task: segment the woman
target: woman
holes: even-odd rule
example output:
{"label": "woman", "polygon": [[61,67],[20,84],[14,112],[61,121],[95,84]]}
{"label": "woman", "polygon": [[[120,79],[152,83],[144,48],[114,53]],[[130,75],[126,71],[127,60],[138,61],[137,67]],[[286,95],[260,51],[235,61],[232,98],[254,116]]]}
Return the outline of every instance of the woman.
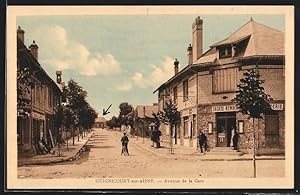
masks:
{"label": "woman", "polygon": [[231,133],[230,146],[233,147],[234,147],[234,144],[233,139],[236,132],[234,127],[231,128]]}

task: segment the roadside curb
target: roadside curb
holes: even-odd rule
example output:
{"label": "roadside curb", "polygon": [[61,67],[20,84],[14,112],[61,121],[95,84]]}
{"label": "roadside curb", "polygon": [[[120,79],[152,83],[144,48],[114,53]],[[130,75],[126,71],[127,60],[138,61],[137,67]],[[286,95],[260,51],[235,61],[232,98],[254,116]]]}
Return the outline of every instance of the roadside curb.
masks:
{"label": "roadside curb", "polygon": [[[176,160],[180,159],[181,160],[190,160],[190,157],[193,155],[186,154],[182,154],[187,156],[187,159],[186,157],[178,156],[175,154],[168,156],[161,154],[139,144],[135,143],[135,145],[152,153],[160,157],[162,157],[168,159]],[[197,158],[198,155],[196,157],[195,155],[192,157],[196,158],[197,161],[250,161],[254,159],[251,157],[243,157],[241,156],[240,158]],[[270,156],[256,156],[256,160],[285,160],[285,157],[283,156],[274,157]],[[198,156],[200,157],[200,155]]]}
{"label": "roadside curb", "polygon": [[85,146],[93,135],[94,135],[94,132],[92,132],[92,134],[90,136],[85,142],[79,149],[76,153],[71,156],[67,157],[63,157],[58,159],[47,161],[48,160],[38,161],[34,162],[34,161],[29,162],[23,161],[25,162],[18,162],[18,167],[22,166],[33,165],[48,165],[58,163],[69,161],[71,161],[82,152],[82,148],[86,147]]}

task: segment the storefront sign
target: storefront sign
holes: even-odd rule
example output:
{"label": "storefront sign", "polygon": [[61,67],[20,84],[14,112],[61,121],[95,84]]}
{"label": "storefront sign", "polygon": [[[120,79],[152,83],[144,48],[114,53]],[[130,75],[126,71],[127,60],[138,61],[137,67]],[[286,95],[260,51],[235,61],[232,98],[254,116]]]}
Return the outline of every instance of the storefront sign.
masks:
{"label": "storefront sign", "polygon": [[[212,106],[212,112],[233,112],[238,111],[238,109],[236,105],[227,105],[225,106]],[[282,110],[284,109],[284,105],[281,103],[271,103],[270,105],[273,111],[274,110]]]}
{"label": "storefront sign", "polygon": [[212,112],[231,112],[238,111],[237,106],[235,105],[227,105],[225,106],[212,106]]}
{"label": "storefront sign", "polygon": [[283,110],[284,109],[284,105],[281,103],[273,103],[275,104],[270,104],[270,105],[273,111],[274,110]]}

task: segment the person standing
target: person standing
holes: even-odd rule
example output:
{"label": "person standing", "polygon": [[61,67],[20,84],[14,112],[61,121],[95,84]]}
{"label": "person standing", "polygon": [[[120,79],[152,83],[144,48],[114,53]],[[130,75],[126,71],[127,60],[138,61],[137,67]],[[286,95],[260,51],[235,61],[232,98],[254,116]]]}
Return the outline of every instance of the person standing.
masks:
{"label": "person standing", "polygon": [[123,147],[125,147],[125,149],[128,155],[129,155],[128,148],[128,144],[129,140],[126,134],[126,131],[125,133],[124,131],[123,136],[121,139],[122,144],[122,148],[121,155],[122,155],[124,151],[123,152]]}
{"label": "person standing", "polygon": [[235,129],[235,131],[233,139],[233,144],[234,150],[237,150],[238,148],[238,143],[239,135]]}
{"label": "person standing", "polygon": [[198,136],[199,144],[199,146],[202,154],[203,152],[203,146],[204,148],[204,153],[207,149],[207,138],[205,134],[204,134],[202,130]]}
{"label": "person standing", "polygon": [[230,146],[233,147],[234,146],[233,139],[236,132],[234,127],[232,125],[231,129],[231,133]]}

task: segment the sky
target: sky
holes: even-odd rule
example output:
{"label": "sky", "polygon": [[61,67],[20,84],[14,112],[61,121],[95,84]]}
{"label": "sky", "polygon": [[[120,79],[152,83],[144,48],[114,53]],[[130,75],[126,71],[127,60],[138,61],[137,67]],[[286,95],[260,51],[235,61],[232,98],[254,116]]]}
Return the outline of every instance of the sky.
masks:
{"label": "sky", "polygon": [[[39,47],[39,62],[53,80],[56,80],[55,70],[62,70],[62,79],[66,84],[69,79],[74,80],[88,92],[87,102],[100,114],[111,104],[110,113],[104,117],[109,120],[113,115],[118,116],[119,111],[118,107],[121,102],[129,102],[134,108],[138,105],[151,105],[158,101],[157,93],[152,94],[157,88],[174,74],[173,63],[176,57],[180,63],[179,70],[187,66],[187,47],[192,41],[192,23],[198,15],[94,15],[85,16],[81,15],[63,16],[36,16],[18,16],[16,30],[19,25],[25,32],[25,45],[29,46],[34,39]],[[261,23],[281,31],[285,31],[284,15],[248,15],[199,15],[203,20],[203,48],[204,52],[213,44],[227,37],[252,18],[256,22]]]}

